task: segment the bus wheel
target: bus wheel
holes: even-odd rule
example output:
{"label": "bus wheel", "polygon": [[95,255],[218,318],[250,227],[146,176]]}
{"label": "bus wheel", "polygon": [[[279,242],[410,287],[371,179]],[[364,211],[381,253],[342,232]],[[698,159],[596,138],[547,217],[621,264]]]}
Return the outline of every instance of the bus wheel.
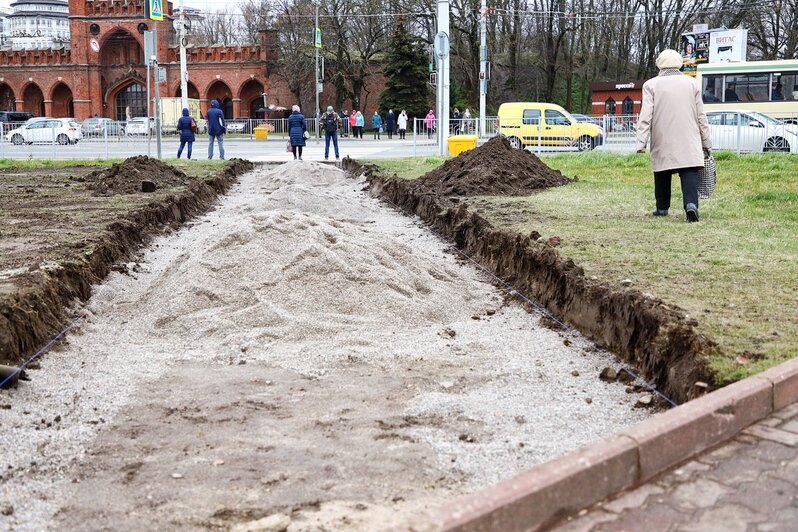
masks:
{"label": "bus wheel", "polygon": [[768,151],[789,152],[790,148],[789,144],[784,138],[780,137],[771,137],[764,143],[763,151]]}
{"label": "bus wheel", "polygon": [[515,149],[523,149],[523,144],[519,138],[517,137],[509,137],[509,141],[512,148]]}
{"label": "bus wheel", "polygon": [[585,135],[579,138],[577,143],[577,147],[579,151],[588,151],[593,149],[595,144],[591,137]]}

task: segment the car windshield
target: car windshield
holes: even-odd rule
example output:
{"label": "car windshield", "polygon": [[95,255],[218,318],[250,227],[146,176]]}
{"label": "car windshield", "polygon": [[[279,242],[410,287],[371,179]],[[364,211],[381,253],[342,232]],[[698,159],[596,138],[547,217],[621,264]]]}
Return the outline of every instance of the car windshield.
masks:
{"label": "car windshield", "polygon": [[782,122],[774,118],[764,114],[756,112],[750,112],[749,115],[753,118],[767,124],[778,125],[782,124]]}

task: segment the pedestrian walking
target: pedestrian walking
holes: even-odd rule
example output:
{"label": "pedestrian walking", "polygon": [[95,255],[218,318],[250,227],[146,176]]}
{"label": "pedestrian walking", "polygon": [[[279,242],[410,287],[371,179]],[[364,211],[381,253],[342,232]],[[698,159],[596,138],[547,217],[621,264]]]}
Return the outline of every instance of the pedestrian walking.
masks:
{"label": "pedestrian walking", "polygon": [[288,119],[289,139],[290,146],[295,160],[302,160],[303,147],[305,146],[306,140],[309,136],[305,117],[300,111],[299,105],[293,105],[291,114]]}
{"label": "pedestrian walking", "polygon": [[400,140],[405,139],[405,135],[407,127],[408,118],[405,110],[402,110],[397,119],[397,123],[399,136]]}
{"label": "pedestrian walking", "polygon": [[365,125],[365,118],[359,109],[356,114],[356,123],[357,135],[361,140],[363,137],[363,129]]}
{"label": "pedestrian walking", "polygon": [[383,122],[382,118],[376,110],[371,119],[371,125],[375,139],[380,140],[380,135],[383,130]]}
{"label": "pedestrian walking", "polygon": [[208,159],[212,161],[214,152],[214,139],[218,143],[219,153],[219,158],[224,161],[225,157],[223,138],[226,131],[226,122],[218,100],[214,99],[211,103],[211,108],[207,114],[209,140],[208,151]]}
{"label": "pedestrian walking", "polygon": [[430,139],[435,129],[436,122],[436,118],[434,113],[432,109],[430,109],[425,118],[425,127],[426,125],[428,139]]}
{"label": "pedestrian walking", "polygon": [[341,126],[341,117],[334,111],[333,106],[328,106],[326,112],[321,115],[321,124],[325,133],[325,152],[324,156],[325,160],[329,160],[329,153],[330,141],[332,140],[334,147],[335,159],[339,160],[338,135],[338,131]]}
{"label": "pedestrian walking", "polygon": [[656,209],[652,214],[656,216],[667,216],[671,200],[671,181],[673,172],[680,176],[684,208],[688,222],[699,222],[698,197],[698,169],[704,166],[704,159],[712,147],[709,128],[704,110],[701,91],[694,79],[681,73],[682,58],[678,51],[667,49],[660,53],[656,61],[659,72],[658,76],[644,83],[642,106],[636,131],[637,153],[644,153],[650,137],[651,161],[654,177],[654,186]]}
{"label": "pedestrian walking", "polygon": [[180,144],[177,153],[177,158],[180,159],[184,148],[187,144],[187,159],[191,159],[193,144],[196,140],[195,135],[197,128],[195,120],[190,115],[188,107],[182,110],[182,115],[178,122],[176,127],[180,135]]}
{"label": "pedestrian walking", "polygon": [[386,116],[386,121],[385,126],[387,134],[389,139],[392,139],[392,137],[396,123],[396,118],[394,112],[390,108]]}

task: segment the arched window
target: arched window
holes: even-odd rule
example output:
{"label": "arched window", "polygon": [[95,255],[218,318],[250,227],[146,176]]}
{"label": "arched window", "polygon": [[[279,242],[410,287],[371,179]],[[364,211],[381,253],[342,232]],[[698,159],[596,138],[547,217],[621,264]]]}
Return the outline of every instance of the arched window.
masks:
{"label": "arched window", "polygon": [[616,101],[611,97],[605,101],[605,114],[610,115],[615,115],[616,113]]}
{"label": "arched window", "polygon": [[137,83],[133,83],[119,92],[116,98],[116,116],[117,120],[125,120],[136,117],[144,117],[148,115],[147,106],[146,88],[141,84]]}
{"label": "arched window", "polygon": [[632,99],[628,96],[623,99],[622,105],[622,111],[623,115],[632,115],[634,112],[634,103]]}

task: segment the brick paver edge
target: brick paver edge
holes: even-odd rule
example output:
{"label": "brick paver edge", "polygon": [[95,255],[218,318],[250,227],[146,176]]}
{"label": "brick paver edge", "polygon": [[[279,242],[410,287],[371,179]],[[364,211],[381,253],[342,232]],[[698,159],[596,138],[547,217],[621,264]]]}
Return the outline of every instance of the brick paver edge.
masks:
{"label": "brick paver edge", "polygon": [[530,469],[497,484],[458,498],[416,519],[402,529],[417,531],[448,530],[465,532],[535,530],[622,491],[636,486],[708,449],[732,438],[745,428],[778,410],[798,401],[798,359],[793,359],[759,374],[727,386],[665,412],[657,414],[644,421],[617,434]]}

